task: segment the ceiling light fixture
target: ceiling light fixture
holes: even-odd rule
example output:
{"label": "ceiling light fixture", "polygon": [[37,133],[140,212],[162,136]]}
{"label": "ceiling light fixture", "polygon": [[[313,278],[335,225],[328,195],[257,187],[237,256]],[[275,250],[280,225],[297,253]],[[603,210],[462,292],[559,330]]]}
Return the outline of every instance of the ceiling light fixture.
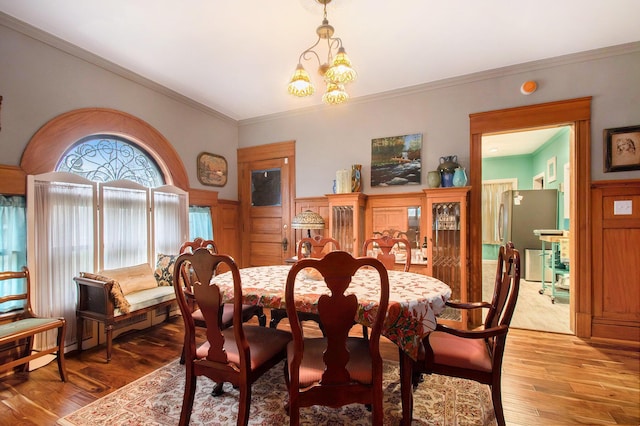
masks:
{"label": "ceiling light fixture", "polygon": [[[295,96],[301,97],[313,95],[315,89],[307,72],[302,65],[302,60],[308,60],[314,55],[318,61],[319,66],[318,71],[326,83],[326,92],[322,98],[326,104],[339,104],[348,100],[349,96],[343,85],[353,81],[357,78],[357,74],[353,68],[344,48],[341,39],[333,36],[335,28],[328,23],[326,7],[333,0],[314,0],[323,5],[324,12],[322,24],[315,29],[319,39],[301,54],[295,71],[288,85],[288,92]],[[313,50],[320,44],[322,40],[326,40],[328,50],[326,62],[322,62],[317,52]]]}

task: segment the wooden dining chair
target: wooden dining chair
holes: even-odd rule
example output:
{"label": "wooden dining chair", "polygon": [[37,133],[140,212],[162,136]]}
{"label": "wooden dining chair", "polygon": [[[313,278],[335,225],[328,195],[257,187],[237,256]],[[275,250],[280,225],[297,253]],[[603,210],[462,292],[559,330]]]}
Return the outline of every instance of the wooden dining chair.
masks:
{"label": "wooden dining chair", "polygon": [[[188,241],[183,244],[180,249],[180,253],[184,253],[189,252],[193,253],[195,249],[202,247],[208,248],[214,253],[219,253],[216,243],[212,240],[207,240],[199,237],[192,241]],[[257,317],[258,321],[261,326],[266,326],[266,317],[261,306],[248,304],[242,304],[242,317],[244,322],[249,321],[253,316]],[[222,321],[223,327],[228,327],[232,325],[233,317],[233,304],[229,303],[223,304]],[[204,321],[201,313],[194,304],[193,308],[192,306],[194,319],[197,326],[203,325]],[[191,286],[188,273],[184,268],[181,273],[185,283],[185,287],[187,295],[191,292]]]}
{"label": "wooden dining chair", "polygon": [[[304,258],[302,250],[303,244],[307,244],[310,248],[309,253],[311,258],[321,258],[326,254],[325,250],[329,247],[333,246],[333,250],[340,250],[339,242],[333,238],[317,235],[315,236],[301,239],[297,251],[297,258],[302,259]],[[271,311],[270,327],[276,328],[280,321],[287,316],[286,310],[274,308]],[[301,321],[313,321],[317,323],[320,329],[324,333],[322,324],[318,315],[313,313],[303,312],[299,312],[298,315]]]}
{"label": "wooden dining chair", "polygon": [[408,272],[411,265],[411,247],[409,242],[407,239],[400,237],[393,237],[388,235],[384,235],[380,237],[367,239],[363,245],[363,253],[366,255],[370,246],[377,246],[379,250],[377,257],[385,266],[388,270],[392,270],[394,268],[396,261],[396,254],[392,251],[395,246],[400,251],[405,250],[404,272]]}
{"label": "wooden dining chair", "polygon": [[[370,404],[372,408],[372,425],[383,425],[382,359],[379,348],[380,335],[387,310],[389,297],[389,283],[387,271],[379,260],[365,257],[355,258],[345,251],[332,251],[320,259],[302,259],[293,265],[287,277],[285,293],[287,315],[289,319],[293,338],[287,348],[288,368],[286,374],[289,397],[288,407],[291,425],[299,425],[300,408],[315,405],[338,407],[353,403]],[[313,268],[323,277],[324,281],[318,281],[318,286],[326,285],[328,292],[320,296],[317,306],[319,315],[326,331],[326,337],[305,339],[296,309],[296,275],[308,268]],[[372,315],[372,328],[370,338],[349,337],[349,332],[358,313],[358,301],[356,295],[347,293],[354,273],[362,267],[374,267],[380,278],[379,300],[363,302],[374,302],[378,304],[377,309],[368,309],[364,315]]]}
{"label": "wooden dining chair", "polygon": [[[396,263],[396,254],[391,251],[395,246],[400,250],[405,250],[406,254],[404,269],[404,272],[408,272],[411,265],[411,249],[409,241],[404,238],[388,234],[384,234],[381,236],[368,239],[363,243],[363,254],[366,255],[370,246],[377,246],[379,251],[376,257],[381,261],[387,270],[393,270]],[[363,336],[366,340],[368,336],[368,328],[363,324],[362,329]],[[399,231],[391,231],[398,235]]]}
{"label": "wooden dining chair", "polygon": [[327,246],[333,246],[332,250],[340,250],[340,246],[338,241],[330,237],[325,237],[318,235],[317,236],[302,238],[299,243],[297,250],[297,258],[301,259],[305,257],[303,253],[303,247],[307,247],[310,248],[308,257],[315,258],[322,258],[327,252]]}
{"label": "wooden dining chair", "polygon": [[[182,253],[175,262],[177,270],[188,266],[193,276],[193,295],[203,315],[206,326],[206,341],[200,346],[196,345],[195,323],[185,296],[179,274],[174,274],[174,287],[185,326],[186,343],[185,358],[186,375],[184,395],[179,424],[185,426],[189,424],[198,376],[205,376],[217,382],[212,395],[221,395],[224,382],[229,382],[235,387],[239,388],[239,403],[237,425],[247,425],[251,398],[251,386],[260,376],[285,358],[287,345],[291,340],[291,334],[285,331],[243,324],[242,311],[242,290],[240,274],[237,266],[231,256],[216,254],[205,248],[198,248],[192,253]],[[233,318],[233,326],[225,328],[221,322],[222,298],[218,286],[210,282],[220,265],[231,271],[234,283]]]}
{"label": "wooden dining chair", "polygon": [[448,306],[458,309],[473,309],[484,308],[488,309],[484,325],[474,330],[464,330],[454,329],[438,323],[436,329],[423,339],[425,357],[412,364],[413,374],[409,374],[407,362],[411,362],[407,356],[401,356],[401,385],[403,397],[403,424],[411,424],[412,404],[411,385],[417,386],[420,373],[445,375],[473,380],[490,386],[496,420],[499,425],[505,424],[501,395],[501,371],[506,339],[511,319],[514,312],[519,290],[520,276],[520,255],[511,242],[499,249],[498,261],[492,302],[463,303],[447,302]]}
{"label": "wooden dining chair", "polygon": [[[184,291],[194,322],[197,327],[205,327],[206,325],[202,312],[198,307],[193,297],[192,280],[191,274],[186,265],[184,265],[179,272],[182,278]],[[218,249],[216,243],[212,240],[208,240],[198,237],[192,241],[188,241],[182,244],[180,249],[180,253],[192,253],[197,249],[203,247],[208,249],[213,253],[218,253]],[[242,316],[243,322],[248,322],[253,316],[257,316],[260,326],[266,326],[266,317],[261,306],[248,304],[242,304]],[[221,324],[223,328],[231,327],[233,321],[234,308],[232,303],[225,303],[221,312]],[[184,364],[184,349],[179,363]]]}

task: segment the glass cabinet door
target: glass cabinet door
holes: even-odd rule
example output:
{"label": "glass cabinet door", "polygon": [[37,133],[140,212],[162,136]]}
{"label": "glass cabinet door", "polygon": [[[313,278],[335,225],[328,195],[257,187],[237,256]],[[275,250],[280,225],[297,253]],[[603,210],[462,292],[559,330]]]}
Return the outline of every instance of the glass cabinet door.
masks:
{"label": "glass cabinet door", "polygon": [[[466,302],[468,297],[468,273],[467,269],[468,259],[467,204],[468,187],[462,188],[441,188],[425,190],[426,196],[427,230],[428,245],[427,249],[428,255],[428,274],[442,281],[451,287],[452,291],[451,300]],[[447,308],[441,315],[439,319],[449,320],[458,323],[466,324],[466,316],[458,310]]]}
{"label": "glass cabinet door", "polygon": [[364,240],[364,213],[366,197],[363,193],[348,193],[344,194],[328,194],[330,214],[329,230],[331,237],[338,241],[341,250],[349,252],[354,256],[360,256],[360,254]]}

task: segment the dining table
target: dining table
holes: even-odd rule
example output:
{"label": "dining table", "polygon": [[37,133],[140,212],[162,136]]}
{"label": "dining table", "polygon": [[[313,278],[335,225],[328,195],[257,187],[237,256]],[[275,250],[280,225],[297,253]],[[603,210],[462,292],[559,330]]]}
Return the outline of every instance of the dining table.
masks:
{"label": "dining table", "polygon": [[[409,272],[389,270],[389,304],[381,334],[397,345],[400,364],[401,383],[410,383],[413,372],[413,362],[418,360],[423,338],[436,328],[436,318],[445,308],[445,304],[451,296],[451,288],[439,279],[426,275]],[[257,304],[266,308],[279,309],[286,309],[285,288],[291,264],[285,265],[257,266],[240,269],[240,279],[242,283],[242,298],[244,304]],[[359,306],[354,321],[370,328],[370,317],[365,311],[376,308],[379,300],[380,278],[374,268],[362,267],[354,274],[347,291],[356,295]],[[296,278],[296,311],[301,312],[318,313],[318,299],[323,294],[327,294],[328,290],[318,275],[302,269]],[[234,297],[234,287],[231,272],[225,272],[214,277],[211,282],[217,284],[224,302],[231,302]],[[413,400],[413,387],[401,386],[402,416],[401,425],[409,426],[412,422]]]}
{"label": "dining table", "polygon": [[[431,276],[408,272],[388,270],[390,290],[389,305],[381,334],[397,345],[402,352],[417,361],[422,340],[428,333],[436,328],[436,318],[445,308],[445,303],[451,296],[451,288],[443,282]],[[273,309],[286,309],[285,288],[288,273],[291,268],[291,264],[241,268],[240,271],[244,304],[254,304]],[[371,315],[366,315],[367,311],[376,308],[379,298],[380,279],[376,270],[366,267],[359,269],[353,277],[347,292],[356,295],[359,304],[354,322],[370,327]],[[297,275],[295,288],[296,300],[296,310],[302,312],[317,313],[318,301],[321,295],[329,292],[321,277],[304,270]],[[212,280],[219,288],[224,302],[231,302],[234,297],[234,286],[231,271],[216,275]]]}

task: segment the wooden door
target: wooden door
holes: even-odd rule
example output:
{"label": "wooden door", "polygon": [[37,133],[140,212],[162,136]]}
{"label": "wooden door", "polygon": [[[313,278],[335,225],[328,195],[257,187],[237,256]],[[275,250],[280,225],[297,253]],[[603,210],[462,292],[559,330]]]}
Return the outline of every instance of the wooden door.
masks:
{"label": "wooden door", "polygon": [[[258,266],[284,264],[285,259],[293,255],[290,223],[294,192],[293,188],[294,174],[293,156],[291,152],[278,149],[266,150],[261,146],[254,149],[248,148],[239,151],[239,189],[242,214],[242,266]],[[277,146],[282,144],[272,144]]]}

